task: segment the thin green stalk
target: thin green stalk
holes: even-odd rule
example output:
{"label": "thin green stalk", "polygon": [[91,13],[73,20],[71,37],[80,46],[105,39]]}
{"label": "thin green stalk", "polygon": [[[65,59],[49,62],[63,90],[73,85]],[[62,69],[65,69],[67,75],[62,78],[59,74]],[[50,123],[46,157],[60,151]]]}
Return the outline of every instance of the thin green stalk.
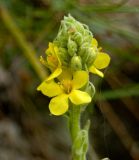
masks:
{"label": "thin green stalk", "polygon": [[25,56],[32,66],[42,81],[43,80],[45,79],[47,75],[45,70],[44,70],[39,62],[37,56],[36,58],[36,54],[32,46],[29,42],[26,41],[26,39],[23,34],[20,30],[16,25],[13,20],[8,11],[4,6],[2,6],[0,7],[1,17],[6,27],[15,39],[18,44],[21,48],[22,49]]}
{"label": "thin green stalk", "polygon": [[86,125],[84,129],[81,129],[80,122],[81,112],[81,108],[78,106],[73,105],[72,107],[71,105],[70,118],[69,116],[70,120],[70,131],[72,142],[72,160],[86,160],[86,154],[88,150],[88,131],[89,127],[88,126],[88,121],[87,123],[87,127]]}
{"label": "thin green stalk", "polygon": [[71,108],[70,117],[70,130],[71,134],[72,142],[74,142],[77,136],[79,131],[80,131],[80,113],[81,115],[80,111],[80,107],[76,106],[72,106]]}

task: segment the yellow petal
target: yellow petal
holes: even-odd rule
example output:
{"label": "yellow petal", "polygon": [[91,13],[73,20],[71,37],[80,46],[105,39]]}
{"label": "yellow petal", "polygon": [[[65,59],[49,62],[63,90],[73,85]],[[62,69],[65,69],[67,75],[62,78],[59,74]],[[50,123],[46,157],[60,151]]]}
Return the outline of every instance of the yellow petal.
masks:
{"label": "yellow petal", "polygon": [[62,94],[56,97],[52,98],[49,104],[49,108],[51,113],[54,115],[61,115],[65,113],[68,109],[68,96],[64,94]]}
{"label": "yellow petal", "polygon": [[96,59],[93,64],[97,69],[101,69],[105,68],[109,65],[110,61],[110,59],[109,55],[105,53],[99,52],[97,55]]}
{"label": "yellow petal", "polygon": [[54,53],[56,56],[58,60],[59,65],[61,66],[61,62],[59,57],[58,54],[59,50],[57,46],[54,46]]}
{"label": "yellow petal", "polygon": [[96,47],[97,49],[98,44],[97,40],[94,38],[92,40],[92,47]]}
{"label": "yellow petal", "polygon": [[91,98],[89,94],[85,92],[78,90],[74,90],[70,93],[69,98],[73,104],[78,105],[87,103],[91,102]]}
{"label": "yellow petal", "polygon": [[51,42],[49,42],[49,49],[52,54],[54,51],[54,44]]}
{"label": "yellow petal", "polygon": [[71,68],[62,68],[62,72],[59,76],[58,78],[61,82],[64,78],[64,80],[71,80],[72,78],[72,73],[70,69]]}
{"label": "yellow petal", "polygon": [[37,90],[40,91],[45,95],[49,97],[53,97],[62,93],[63,93],[63,92],[59,85],[53,81],[48,81],[50,82],[44,81],[38,86]]}
{"label": "yellow petal", "polygon": [[49,54],[54,52],[53,45],[53,43],[51,42],[49,42],[49,43],[48,47],[49,46],[46,50],[46,52],[45,50],[46,55],[50,55]]}
{"label": "yellow petal", "polygon": [[51,74],[50,75],[46,80],[47,81],[49,81],[57,77],[62,73],[62,69],[58,67],[55,71]]}
{"label": "yellow petal", "polygon": [[85,71],[76,71],[73,75],[73,81],[72,79],[73,87],[74,89],[78,89],[82,87],[88,82],[89,76],[87,72]]}
{"label": "yellow petal", "polygon": [[103,78],[104,76],[104,74],[100,71],[97,69],[92,65],[89,69],[89,71],[93,73],[98,75]]}

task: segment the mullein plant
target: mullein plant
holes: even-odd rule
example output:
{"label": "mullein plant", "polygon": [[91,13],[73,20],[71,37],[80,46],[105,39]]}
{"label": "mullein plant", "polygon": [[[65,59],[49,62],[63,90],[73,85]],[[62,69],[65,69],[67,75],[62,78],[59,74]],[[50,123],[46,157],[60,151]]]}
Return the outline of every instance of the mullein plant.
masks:
{"label": "mullein plant", "polygon": [[109,55],[103,52],[102,53],[102,48],[98,47],[98,42],[93,36],[87,25],[81,23],[75,19],[70,15],[66,16],[65,16],[61,23],[58,33],[56,37],[53,42],[50,42],[48,48],[45,53],[46,54],[44,58],[41,55],[40,59],[41,63],[46,66],[49,71],[49,75],[37,88],[37,90],[42,92],[45,95],[51,98],[49,105],[49,109],[51,114],[56,116],[65,115],[69,118],[69,124],[68,124],[72,142],[72,160],[86,160],[86,156],[88,149],[89,144],[88,137],[88,132],[90,121],[88,120],[82,128],[80,124],[81,119],[81,115],[85,110],[86,106],[91,102],[95,93],[95,87],[89,79],[89,73],[96,74],[101,77],[104,77],[104,73],[100,70],[105,68],[109,65],[110,59]]}

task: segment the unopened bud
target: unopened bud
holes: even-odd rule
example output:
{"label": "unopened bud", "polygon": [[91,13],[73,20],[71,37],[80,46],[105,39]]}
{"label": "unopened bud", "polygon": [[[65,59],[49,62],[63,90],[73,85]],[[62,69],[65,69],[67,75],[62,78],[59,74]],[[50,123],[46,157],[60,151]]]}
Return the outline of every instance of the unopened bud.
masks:
{"label": "unopened bud", "polygon": [[84,47],[80,49],[79,54],[81,58],[83,63],[85,64],[89,57],[88,50],[90,49],[86,47]]}
{"label": "unopened bud", "polygon": [[83,41],[82,34],[78,32],[76,32],[73,36],[73,38],[79,46],[81,45]]}
{"label": "unopened bud", "polygon": [[59,48],[58,57],[59,57],[61,62],[63,65],[67,65],[69,61],[69,56],[66,49],[64,48]]}
{"label": "unopened bud", "polygon": [[86,63],[88,67],[89,65],[90,67],[91,63],[92,65],[95,60],[97,55],[97,51],[95,49],[91,48],[88,49],[88,54],[89,56]]}
{"label": "unopened bud", "polygon": [[74,71],[78,70],[81,70],[82,68],[82,64],[80,56],[73,56],[71,59],[71,67]]}
{"label": "unopened bud", "polygon": [[69,38],[67,46],[69,55],[72,56],[74,56],[76,54],[77,50],[77,46],[76,42],[75,42]]}

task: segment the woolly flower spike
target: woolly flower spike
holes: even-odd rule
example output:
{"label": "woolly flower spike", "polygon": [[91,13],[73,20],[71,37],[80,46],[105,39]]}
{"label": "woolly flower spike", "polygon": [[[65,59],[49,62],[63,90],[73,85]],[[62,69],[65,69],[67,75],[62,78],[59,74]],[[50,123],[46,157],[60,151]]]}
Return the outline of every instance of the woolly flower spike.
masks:
{"label": "woolly flower spike", "polygon": [[57,46],[52,43],[49,43],[49,47],[46,51],[46,61],[41,55],[40,60],[42,63],[43,64],[49,69],[51,73],[50,76],[45,80],[47,81],[51,80],[60,75],[62,71],[61,64],[61,62],[58,56],[59,50]]}
{"label": "woolly flower spike", "polygon": [[61,25],[57,36],[54,41],[54,44],[57,45],[60,51],[60,57],[64,57],[65,58],[61,58],[61,62],[67,67],[69,67],[74,71],[80,70],[84,70],[89,71],[102,77],[104,76],[103,73],[98,69],[103,69],[107,67],[109,65],[110,59],[109,55],[100,51],[100,48],[98,48],[98,43],[97,41],[93,36],[89,29],[86,25],[81,23],[75,19],[70,15],[68,17],[64,17],[64,20],[61,21]]}
{"label": "woolly flower spike", "polygon": [[[54,115],[61,115],[65,113],[68,110],[69,106],[69,99],[73,104],[78,105],[85,104],[90,102],[91,100],[91,98],[89,94],[83,91],[79,90],[81,88],[88,82],[88,73],[84,71],[76,71],[72,76],[71,73],[66,70],[65,69],[59,78],[59,82],[57,83],[53,80],[49,81],[45,81],[36,89],[42,92],[45,95],[49,97],[53,97],[50,102],[49,105],[50,112]],[[64,76],[67,75],[66,77]],[[64,77],[66,78],[63,78]]]}
{"label": "woolly flower spike", "polygon": [[[105,68],[109,65],[110,59],[109,55],[101,51],[101,48],[98,48],[98,42],[93,36],[89,29],[86,25],[79,22],[71,16],[69,15],[63,18],[65,19],[61,21],[61,25],[57,35],[53,43],[49,43],[49,47],[46,51],[46,57],[45,59],[41,57],[41,62],[49,69],[50,73],[49,77],[43,82],[41,84],[37,89],[45,95],[49,97],[53,97],[50,102],[49,106],[50,112],[54,115],[62,115],[68,110],[69,106],[69,99],[73,104],[78,105],[91,102],[91,97],[90,95],[94,96],[95,90],[93,84],[89,83],[89,71],[102,77],[104,76],[100,70]],[[85,85],[84,91],[79,90]]]}
{"label": "woolly flower spike", "polygon": [[64,53],[60,54],[63,55],[63,54],[67,57],[68,61],[67,61],[64,59],[62,59],[62,60],[67,67],[71,67],[73,71],[80,70],[85,70],[86,57],[87,59],[88,57],[89,52],[89,48],[91,48],[92,37],[93,37],[87,26],[74,19],[73,17],[69,15],[68,17],[64,17],[64,20],[61,21],[61,25],[57,36],[56,37],[54,41],[54,44],[57,45],[60,50],[64,50]]}
{"label": "woolly flower spike", "polygon": [[89,67],[89,71],[102,77],[104,77],[104,74],[100,71],[97,69],[102,69],[106,68],[109,64],[110,63],[110,59],[109,55],[100,51],[101,50],[97,48],[98,46],[97,40],[94,38],[93,37],[92,44],[92,45],[96,51],[97,52],[98,52],[95,60],[91,66]]}

